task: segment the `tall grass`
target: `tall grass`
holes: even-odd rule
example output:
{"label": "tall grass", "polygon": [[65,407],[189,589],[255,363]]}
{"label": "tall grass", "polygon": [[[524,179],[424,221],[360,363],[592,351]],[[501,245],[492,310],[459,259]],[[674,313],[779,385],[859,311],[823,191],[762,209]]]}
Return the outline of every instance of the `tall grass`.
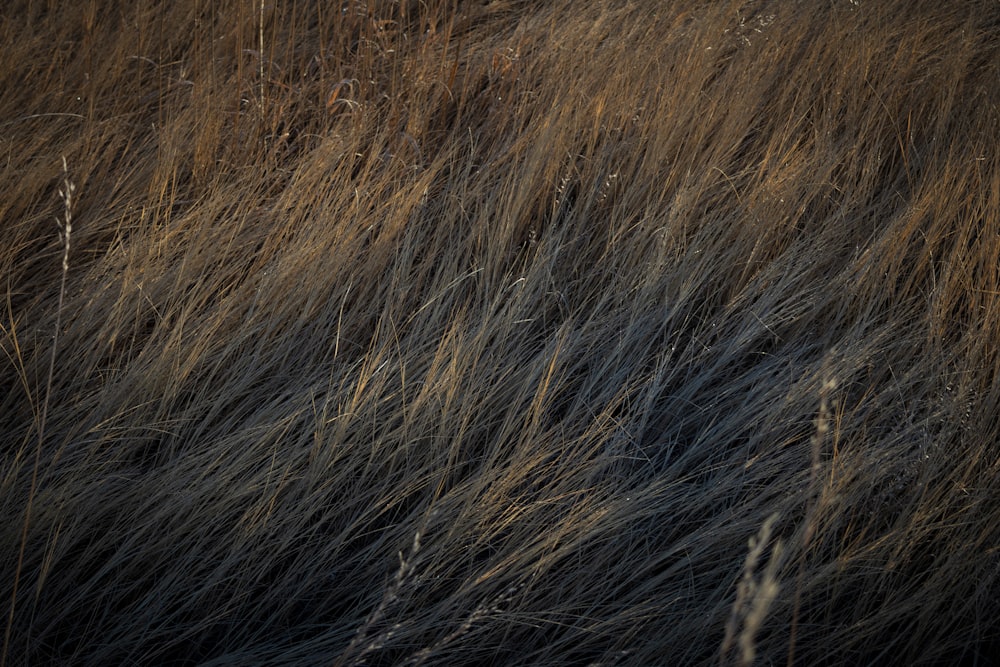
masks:
{"label": "tall grass", "polygon": [[[181,0],[173,3],[11,2],[0,13],[0,170],[0,270],[4,291],[0,324],[0,593],[7,628],[3,664],[616,665],[743,663],[933,664],[977,659],[997,644],[1000,583],[1000,150],[1000,5],[994,2],[555,2]],[[71,168],[73,245],[63,292],[63,248],[51,224],[63,212],[61,155]]]}

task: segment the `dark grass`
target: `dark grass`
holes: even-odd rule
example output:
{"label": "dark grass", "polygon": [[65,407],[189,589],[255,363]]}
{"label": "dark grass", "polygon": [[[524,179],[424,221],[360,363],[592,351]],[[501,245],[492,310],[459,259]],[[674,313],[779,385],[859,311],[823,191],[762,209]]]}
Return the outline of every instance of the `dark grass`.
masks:
{"label": "dark grass", "polygon": [[[143,3],[17,1],[2,10],[0,85],[0,278],[4,279],[0,339],[0,550],[5,664],[615,665],[739,663],[747,658],[726,628],[755,647],[758,663],[939,664],[981,659],[997,644],[1000,585],[1000,6],[995,2],[372,2],[270,2],[226,0]],[[68,274],[61,291],[63,245],[53,218],[65,222],[63,155],[75,186]],[[747,573],[748,542],[774,514],[772,535]],[[766,606],[768,572],[779,588]]]}

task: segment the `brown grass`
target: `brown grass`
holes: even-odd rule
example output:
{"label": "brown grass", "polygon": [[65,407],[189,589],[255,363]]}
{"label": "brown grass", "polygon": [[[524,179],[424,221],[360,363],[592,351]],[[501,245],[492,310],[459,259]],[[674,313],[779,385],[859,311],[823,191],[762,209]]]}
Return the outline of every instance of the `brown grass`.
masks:
{"label": "brown grass", "polygon": [[[485,2],[183,0],[158,3],[12,1],[0,13],[0,225],[0,434],[0,592],[6,636],[2,664],[627,665],[739,663],[936,664],[980,659],[997,644],[1000,584],[1000,4],[983,1]],[[73,238],[63,291],[63,245],[51,220],[64,217],[62,155],[70,166]]]}

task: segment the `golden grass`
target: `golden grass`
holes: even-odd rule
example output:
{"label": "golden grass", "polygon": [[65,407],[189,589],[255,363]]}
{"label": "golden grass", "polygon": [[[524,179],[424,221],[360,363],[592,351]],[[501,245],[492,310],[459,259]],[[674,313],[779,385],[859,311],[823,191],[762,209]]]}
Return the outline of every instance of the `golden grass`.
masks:
{"label": "golden grass", "polygon": [[[993,2],[488,2],[182,0],[170,3],[14,3],[0,12],[0,143],[3,301],[0,316],[0,555],[6,636],[2,664],[619,665],[739,663],[934,664],[982,659],[998,640],[1000,413],[1000,6]],[[53,216],[74,227],[67,271]],[[75,184],[71,211],[58,190]]]}

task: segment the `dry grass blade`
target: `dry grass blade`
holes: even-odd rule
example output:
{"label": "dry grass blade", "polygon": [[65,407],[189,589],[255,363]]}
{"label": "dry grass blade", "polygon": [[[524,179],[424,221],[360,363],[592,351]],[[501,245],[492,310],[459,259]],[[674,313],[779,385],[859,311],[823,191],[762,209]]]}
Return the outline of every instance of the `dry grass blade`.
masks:
{"label": "dry grass blade", "polygon": [[75,193],[76,187],[69,174],[68,164],[64,155],[62,159],[63,173],[63,182],[58,194],[63,205],[63,219],[56,219],[63,253],[62,258],[62,273],[56,309],[55,329],[52,338],[51,352],[45,390],[37,428],[38,435],[34,461],[31,471],[31,480],[24,512],[20,543],[16,565],[14,569],[9,613],[4,635],[3,649],[0,655],[0,667],[5,666],[8,653],[15,616],[17,601],[17,595],[31,520],[44,441],[46,421],[50,402],[57,355],[63,305],[69,268],[69,258],[72,228],[73,197]]}

